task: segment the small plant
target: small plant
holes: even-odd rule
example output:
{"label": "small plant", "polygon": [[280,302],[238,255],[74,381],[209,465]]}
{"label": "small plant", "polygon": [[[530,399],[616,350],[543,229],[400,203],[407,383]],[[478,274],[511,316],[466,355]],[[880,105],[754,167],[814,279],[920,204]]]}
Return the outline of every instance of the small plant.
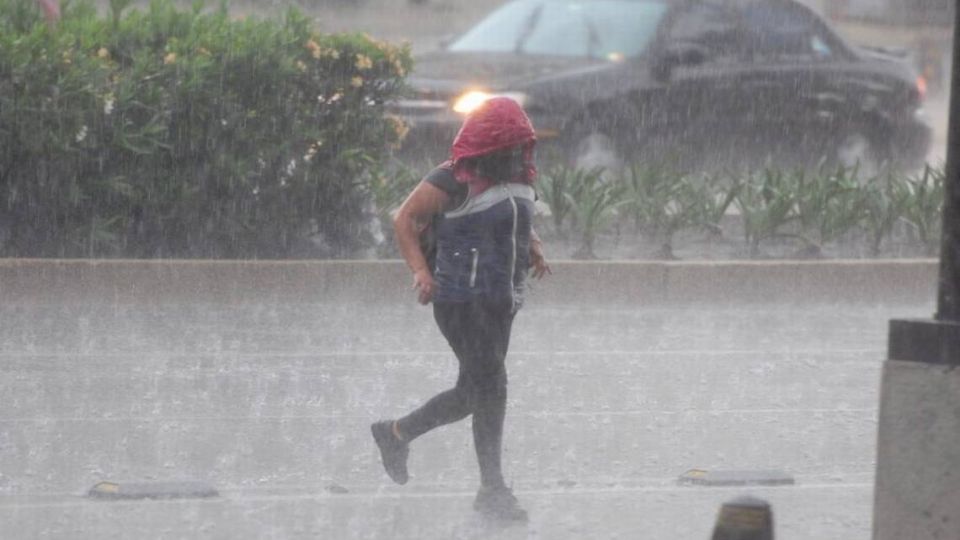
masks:
{"label": "small plant", "polygon": [[673,238],[676,233],[684,229],[700,226],[708,219],[707,213],[714,202],[714,195],[710,186],[699,178],[687,175],[677,178],[674,184],[668,188],[669,199],[664,212],[659,216],[661,220],[656,226],[661,240],[661,246],[657,254],[658,258],[669,259],[676,259],[673,246]]}
{"label": "small plant", "polygon": [[[803,239],[807,244],[807,252],[817,256],[822,255],[823,246],[827,243],[835,240],[858,225],[863,220],[864,201],[858,176],[858,168],[838,167],[834,170],[827,170],[824,164],[819,169],[809,174],[802,171],[796,171],[796,200],[797,216],[804,234]],[[816,238],[811,238],[810,233],[815,234]]]}
{"label": "small plant", "polygon": [[565,195],[576,221],[582,240],[581,246],[572,257],[582,259],[596,259],[594,248],[595,241],[599,232],[612,221],[618,207],[622,205],[620,184],[604,180],[604,167],[597,167],[587,171],[577,170],[574,175],[577,184],[571,187]]}
{"label": "small plant", "polygon": [[665,223],[669,205],[673,198],[672,191],[677,182],[682,176],[676,173],[659,163],[642,162],[630,164],[621,180],[623,186],[624,208],[624,215],[633,221],[634,231],[638,234],[643,232],[655,237],[660,231],[660,227]]}
{"label": "small plant", "polygon": [[574,217],[574,206],[571,202],[571,198],[576,201],[579,197],[578,191],[585,182],[586,171],[562,165],[555,165],[539,178],[538,184],[540,196],[550,209],[554,232],[558,237],[565,238],[566,234],[563,227],[565,222]]}
{"label": "small plant", "polygon": [[719,173],[705,174],[700,177],[704,191],[700,199],[702,207],[698,225],[713,235],[723,236],[722,222],[736,198],[741,187],[742,183],[738,175],[726,175]]}
{"label": "small plant", "polygon": [[928,255],[935,255],[939,249],[945,189],[945,169],[941,167],[937,168],[926,165],[922,173],[905,178],[908,191],[904,217],[914,228]]}
{"label": "small plant", "polygon": [[910,188],[900,175],[888,171],[871,182],[862,185],[860,192],[863,208],[861,224],[866,230],[869,243],[869,253],[873,256],[879,256],[882,241],[891,235],[895,224],[905,215],[910,199]]}
{"label": "small plant", "polygon": [[761,174],[750,174],[735,195],[734,202],[740,211],[744,224],[745,241],[749,247],[749,257],[758,257],[760,253],[760,245],[762,241],[781,236],[785,236],[784,227],[797,219],[796,208],[797,186],[797,178],[794,174],[767,167]]}

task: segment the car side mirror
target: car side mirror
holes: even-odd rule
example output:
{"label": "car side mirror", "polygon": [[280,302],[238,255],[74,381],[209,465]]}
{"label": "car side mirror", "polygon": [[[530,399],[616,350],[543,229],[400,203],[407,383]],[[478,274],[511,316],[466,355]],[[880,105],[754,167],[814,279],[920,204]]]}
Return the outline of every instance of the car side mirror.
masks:
{"label": "car side mirror", "polygon": [[693,43],[676,43],[669,45],[656,54],[652,67],[652,73],[656,80],[663,82],[669,80],[674,69],[681,67],[694,67],[706,63],[709,57],[709,52],[704,46]]}

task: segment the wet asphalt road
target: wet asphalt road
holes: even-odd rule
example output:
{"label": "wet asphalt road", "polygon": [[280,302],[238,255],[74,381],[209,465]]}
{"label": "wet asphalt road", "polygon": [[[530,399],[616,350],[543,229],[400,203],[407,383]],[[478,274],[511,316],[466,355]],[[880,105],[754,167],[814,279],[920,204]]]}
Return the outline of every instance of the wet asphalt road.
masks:
{"label": "wet asphalt road", "polygon": [[[889,318],[929,316],[932,305],[742,305],[583,307],[529,304],[517,318],[509,361],[510,387],[504,459],[508,479],[531,515],[530,525],[504,528],[480,522],[469,507],[478,481],[468,421],[436,431],[413,443],[409,485],[392,486],[380,466],[367,426],[375,419],[400,415],[453,383],[456,366],[427,309],[412,305],[361,306],[310,301],[274,304],[252,297],[242,303],[164,302],[5,303],[0,314],[0,538],[323,538],[327,539],[588,538],[708,539],[720,503],[740,494],[754,494],[773,503],[779,540],[869,539],[878,391]],[[86,490],[101,480],[140,481],[200,480],[218,487],[221,497],[204,500],[104,502],[82,497]],[[688,469],[781,469],[797,478],[794,486],[722,488],[679,486],[675,478]]]}

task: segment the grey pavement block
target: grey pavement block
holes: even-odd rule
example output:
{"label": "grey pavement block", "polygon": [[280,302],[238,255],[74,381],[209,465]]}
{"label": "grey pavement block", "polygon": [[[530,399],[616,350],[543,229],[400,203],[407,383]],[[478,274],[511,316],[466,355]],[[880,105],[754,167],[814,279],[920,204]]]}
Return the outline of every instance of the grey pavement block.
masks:
{"label": "grey pavement block", "polygon": [[678,483],[682,485],[721,486],[746,486],[753,485],[768,486],[791,485],[796,482],[792,476],[782,471],[774,470],[717,470],[711,471],[699,469],[691,469],[678,478]]}
{"label": "grey pavement block", "polygon": [[88,496],[93,499],[110,500],[162,499],[205,498],[218,497],[219,493],[213,486],[203,482],[193,481],[167,482],[105,482],[96,483],[88,492]]}

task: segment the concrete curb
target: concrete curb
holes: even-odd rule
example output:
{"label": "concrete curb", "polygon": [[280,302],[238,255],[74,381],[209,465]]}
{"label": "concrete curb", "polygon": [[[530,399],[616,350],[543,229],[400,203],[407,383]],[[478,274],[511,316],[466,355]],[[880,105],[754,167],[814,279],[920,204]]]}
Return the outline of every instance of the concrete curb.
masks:
{"label": "concrete curb", "polygon": [[[347,301],[366,303],[413,301],[410,275],[402,261],[269,261],[0,259],[0,302],[60,302],[106,300],[116,302],[182,300],[221,302],[240,302],[256,293],[258,299],[316,302]],[[531,285],[530,302],[623,305],[741,301],[750,303],[919,302],[935,300],[938,262],[932,259],[915,260],[756,261],[661,262],[621,261],[584,262],[562,261],[552,263],[553,276]]]}

